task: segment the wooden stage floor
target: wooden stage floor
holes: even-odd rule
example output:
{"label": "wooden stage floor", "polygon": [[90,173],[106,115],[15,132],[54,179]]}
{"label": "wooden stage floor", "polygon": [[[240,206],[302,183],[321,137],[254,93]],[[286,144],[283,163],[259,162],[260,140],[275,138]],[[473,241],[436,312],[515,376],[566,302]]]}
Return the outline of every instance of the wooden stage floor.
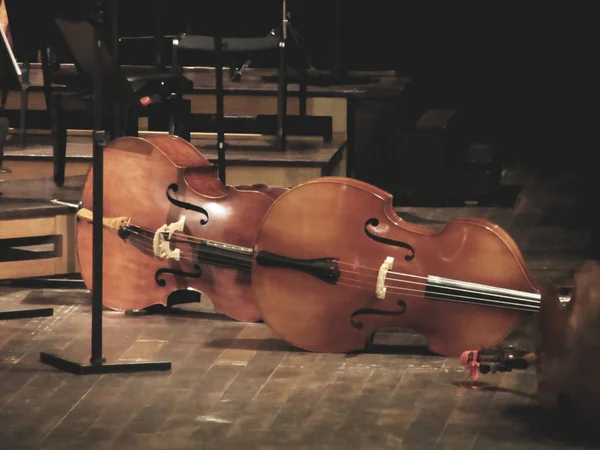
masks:
{"label": "wooden stage floor", "polygon": [[[82,290],[30,289],[0,286],[0,309],[55,307],[54,317],[0,322],[0,448],[5,449],[234,449],[457,449],[461,450],[595,448],[568,420],[546,417],[537,406],[534,370],[485,376],[486,388],[473,391],[460,386],[466,375],[458,360],[429,355],[423,348],[423,338],[409,331],[392,330],[378,334],[370,351],[352,355],[315,354],[295,350],[275,337],[265,324],[242,324],[204,311],[205,305],[187,305],[179,312],[166,315],[127,316],[110,311],[104,313],[105,355],[109,361],[172,360],[172,372],[144,374],[77,376],[62,373],[39,363],[39,351],[53,352],[84,363],[89,357],[90,335],[89,293]],[[569,176],[543,176],[507,169],[505,182],[524,182],[520,196],[513,208],[398,208],[407,220],[437,227],[456,214],[484,217],[505,227],[520,246],[537,281],[569,277],[583,262],[589,235],[587,224],[575,220],[576,197],[569,191],[573,181]],[[513,333],[507,341],[531,349],[534,324],[531,320]],[[9,191],[8,182],[0,188]]]}

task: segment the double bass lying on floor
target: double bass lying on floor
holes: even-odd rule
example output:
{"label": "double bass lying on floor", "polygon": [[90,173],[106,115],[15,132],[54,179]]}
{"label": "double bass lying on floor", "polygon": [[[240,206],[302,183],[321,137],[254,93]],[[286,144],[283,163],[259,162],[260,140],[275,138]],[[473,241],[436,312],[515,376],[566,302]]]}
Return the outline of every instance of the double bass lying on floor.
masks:
{"label": "double bass lying on floor", "polygon": [[[255,321],[261,318],[250,288],[251,255],[245,249],[252,246],[264,215],[273,202],[285,189],[269,187],[265,185],[226,187],[218,178],[216,169],[191,143],[174,136],[160,135],[146,138],[125,137],[114,140],[104,149],[104,227],[103,302],[106,307],[118,310],[137,310],[158,304],[167,305],[173,291],[191,289],[204,293],[213,301],[215,310],[241,321]],[[82,277],[87,287],[92,290],[92,222],[93,172],[91,169],[84,186],[77,230],[77,248]],[[178,250],[170,251],[174,244]]]}
{"label": "double bass lying on floor", "polygon": [[412,329],[426,336],[430,350],[443,355],[460,355],[464,349],[493,346],[513,330],[524,315],[539,310],[540,292],[533,282],[518,247],[506,232],[496,225],[477,218],[461,218],[452,220],[440,231],[418,226],[401,219],[394,211],[390,194],[366,183],[349,178],[329,177],[308,182],[291,189],[280,196],[266,214],[256,240],[252,277],[252,288],[264,321],[285,341],[303,349],[322,352],[345,352],[363,349],[375,332],[384,328],[399,327]]}
{"label": "double bass lying on floor", "polygon": [[[130,307],[149,290],[158,300],[172,289],[207,283],[198,290],[214,289],[212,273],[199,268],[202,262],[236,269],[219,279],[217,292],[228,293],[218,309],[238,319],[240,310],[260,316],[283,340],[303,349],[322,352],[345,352],[363,349],[376,331],[390,327],[412,328],[426,336],[431,350],[442,355],[458,355],[466,348],[492,347],[514,329],[524,314],[540,311],[540,292],[532,282],[521,253],[509,235],[499,227],[482,219],[466,218],[451,220],[441,232],[407,223],[393,211],[391,194],[361,181],[339,177],[327,177],[307,182],[277,196],[275,201],[262,192],[260,207],[240,200],[234,208],[233,197],[227,201],[228,189],[214,182],[214,170],[208,168],[214,184],[199,183],[208,175],[201,169],[178,171],[175,166],[195,166],[200,164],[176,160],[183,155],[160,143],[161,152],[151,142],[143,147],[127,139],[115,141],[110,147],[133,153],[127,167],[120,167],[118,176],[107,174],[106,183],[114,188],[104,213],[116,231],[104,236],[115,261],[106,261],[105,296],[129,299]],[[124,209],[119,182],[124,176],[134,177],[127,185],[144,187],[134,189],[127,219],[118,220]],[[80,254],[89,259],[81,268],[89,273],[91,266],[91,238],[90,226],[80,233]],[[134,246],[153,254],[155,258],[142,259]],[[242,301],[235,301],[229,286],[234,286]],[[167,153],[172,163],[161,167]],[[155,170],[157,175],[149,180],[150,171]],[[234,191],[241,200],[242,192]],[[87,205],[91,197],[87,189]],[[211,228],[211,219],[218,229]]]}

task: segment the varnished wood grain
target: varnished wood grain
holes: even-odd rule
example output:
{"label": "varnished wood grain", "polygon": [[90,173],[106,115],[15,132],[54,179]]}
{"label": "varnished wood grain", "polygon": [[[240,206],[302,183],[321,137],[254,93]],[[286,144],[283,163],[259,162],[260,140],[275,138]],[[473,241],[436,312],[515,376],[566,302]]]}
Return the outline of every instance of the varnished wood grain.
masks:
{"label": "varnished wood grain", "polygon": [[[404,327],[419,331],[426,336],[431,350],[444,355],[459,355],[466,349],[492,346],[504,338],[517,324],[524,314],[510,310],[428,299],[425,295],[425,279],[430,275],[525,292],[539,293],[519,248],[507,233],[492,223],[478,218],[457,218],[450,221],[442,231],[413,224],[398,217],[392,207],[392,197],[384,191],[357,180],[337,177],[329,177],[307,182],[283,194],[268,212],[258,233],[256,252],[264,251],[298,259],[337,258],[341,275],[339,283],[327,283],[314,276],[300,271],[261,265],[255,261],[253,268],[253,289],[263,318],[283,340],[304,349],[323,352],[347,352],[364,348],[373,332],[389,327]],[[400,280],[395,282],[390,281],[386,298],[382,300],[375,297],[376,275],[384,260],[391,255],[395,260],[388,278]],[[352,327],[351,320],[355,311],[370,309],[393,312],[399,310],[398,301],[406,303],[406,312],[395,315],[362,314],[354,320],[363,324],[361,328]],[[368,228],[377,237],[409,245],[414,250],[414,259],[404,259],[413,254],[410,249],[378,243],[367,235],[364,227],[371,218],[378,220],[376,225]]]}
{"label": "varnished wood grain", "polygon": [[[279,191],[262,186],[237,188],[223,185],[216,176],[215,168],[193,145],[173,136],[158,136],[147,140],[139,138],[122,138],[114,141],[104,150],[104,217],[131,217],[131,224],[153,230],[177,221],[182,215],[186,216],[184,233],[192,236],[245,247],[252,247],[262,218]],[[249,288],[251,274],[233,269],[200,264],[202,275],[196,278],[163,274],[166,286],[160,286],[155,279],[157,271],[164,268],[176,269],[189,273],[196,272],[192,248],[189,244],[178,244],[184,257],[179,261],[158,259],[144,253],[130,243],[122,240],[114,231],[104,230],[104,303],[107,307],[120,310],[137,310],[156,304],[166,305],[168,297],[173,291],[191,288],[206,294],[213,301],[216,311],[242,321],[254,321],[261,318]],[[92,290],[92,224],[86,221],[79,221],[77,238],[79,261],[83,278],[87,286]],[[210,218],[206,225],[201,224],[204,215],[196,211],[180,208],[167,200],[167,187],[173,183],[178,183],[177,199],[206,209]],[[83,207],[92,210],[92,194],[93,174],[91,170],[82,195]],[[144,247],[151,252],[152,241],[148,238]]]}

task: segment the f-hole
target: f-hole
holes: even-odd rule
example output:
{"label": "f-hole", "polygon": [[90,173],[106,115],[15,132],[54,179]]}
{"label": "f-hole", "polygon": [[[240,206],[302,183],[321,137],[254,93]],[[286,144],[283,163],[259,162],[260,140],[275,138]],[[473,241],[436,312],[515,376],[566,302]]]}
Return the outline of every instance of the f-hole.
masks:
{"label": "f-hole", "polygon": [[170,191],[177,192],[179,188],[178,184],[173,183],[168,186],[166,193],[168,200],[173,204],[184,209],[191,210],[198,212],[204,215],[206,219],[200,219],[201,226],[207,224],[209,220],[209,216],[207,211],[203,208],[199,206],[186,202],[181,201],[174,198],[170,195]]}
{"label": "f-hole", "polygon": [[371,218],[366,221],[364,226],[364,230],[367,236],[372,239],[376,241],[381,243],[398,247],[403,248],[410,252],[405,257],[405,261],[411,261],[415,256],[415,251],[413,247],[409,244],[404,242],[398,241],[378,236],[374,234],[369,230],[369,226],[376,228],[379,224],[379,220],[376,218]]}
{"label": "f-hole", "polygon": [[171,274],[174,276],[179,276],[193,278],[200,278],[202,274],[202,271],[199,265],[193,265],[194,272],[187,272],[175,269],[163,268],[156,271],[155,276],[155,280],[156,284],[162,287],[166,286],[166,280],[161,276],[164,274]]}
{"label": "f-hole", "polygon": [[398,316],[403,315],[407,308],[405,302],[401,300],[397,300],[397,304],[399,308],[397,311],[391,311],[374,309],[366,308],[360,309],[354,312],[351,316],[350,320],[352,327],[359,330],[363,328],[364,324],[361,322],[354,320],[356,316],[361,315],[368,315],[391,316]]}

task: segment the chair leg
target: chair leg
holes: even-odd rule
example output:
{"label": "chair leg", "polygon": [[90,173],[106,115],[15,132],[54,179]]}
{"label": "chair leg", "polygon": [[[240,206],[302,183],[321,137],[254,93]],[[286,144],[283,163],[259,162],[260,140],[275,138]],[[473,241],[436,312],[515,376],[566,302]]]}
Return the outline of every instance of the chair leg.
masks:
{"label": "chair leg", "polygon": [[169,132],[180,137],[185,140],[190,141],[191,139],[190,124],[189,125],[191,114],[191,100],[180,98],[173,99],[171,111],[171,124]]}
{"label": "chair leg", "polygon": [[131,106],[126,109],[126,121],[124,129],[124,135],[128,136],[139,137],[139,109],[133,106]]}
{"label": "chair leg", "polygon": [[61,186],[64,184],[66,160],[67,134],[67,129],[64,115],[65,115],[59,96],[55,94],[51,96],[52,107],[50,109],[50,113],[52,124],[53,150],[54,158],[54,181],[57,186]]}
{"label": "chair leg", "polygon": [[24,89],[21,91],[20,102],[20,112],[19,135],[19,142],[18,146],[23,149],[26,145],[27,119],[29,91],[28,89]]}
{"label": "chair leg", "polygon": [[277,112],[276,147],[278,151],[286,151],[286,146],[285,121],[287,113],[287,97],[286,58],[285,38],[280,40],[279,57],[278,91]]}
{"label": "chair leg", "polygon": [[[29,94],[29,90],[26,88],[22,89],[20,99],[20,111],[19,136],[19,141],[18,146],[23,149],[26,145],[27,116]],[[27,52],[24,56],[23,67],[22,74],[23,72],[23,83],[28,85],[30,78],[30,56]]]}
{"label": "chair leg", "polygon": [[1,175],[3,166],[4,146],[5,142],[9,129],[9,123],[8,119],[4,117],[0,117],[0,173]]}

